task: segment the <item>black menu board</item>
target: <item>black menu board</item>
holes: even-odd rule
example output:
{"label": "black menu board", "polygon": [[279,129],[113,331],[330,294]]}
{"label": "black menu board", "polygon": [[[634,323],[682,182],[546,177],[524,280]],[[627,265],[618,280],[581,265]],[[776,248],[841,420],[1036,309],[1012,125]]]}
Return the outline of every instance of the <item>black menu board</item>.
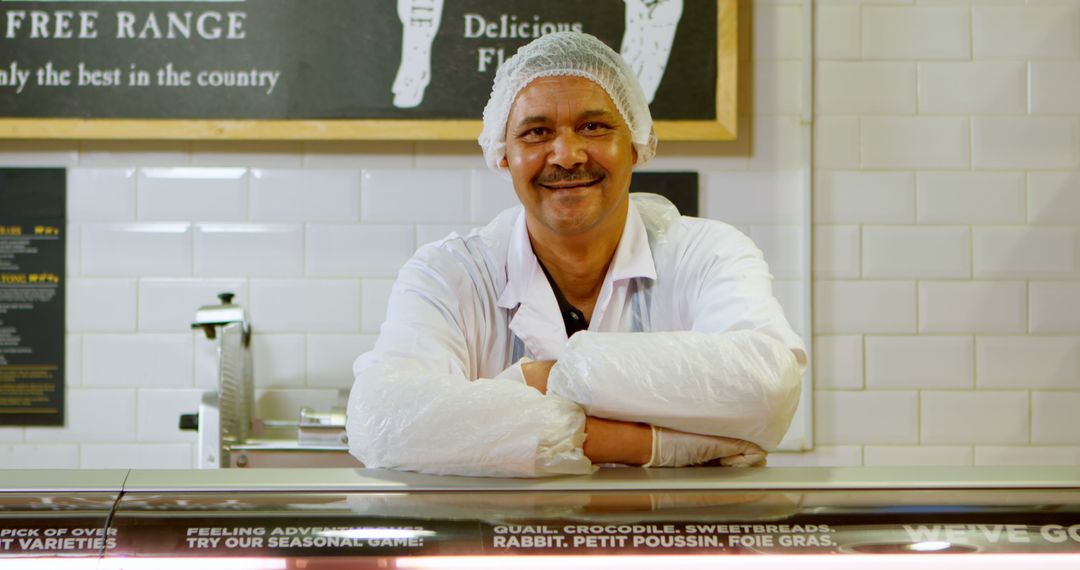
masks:
{"label": "black menu board", "polygon": [[65,258],[66,172],[62,169],[0,169],[0,425],[64,425]]}
{"label": "black menu board", "polygon": [[[414,118],[479,119],[498,64],[532,39],[556,31],[582,31],[595,35],[639,67],[653,66],[659,76],[652,112],[661,118],[706,120],[715,118],[717,3],[704,1],[684,2],[662,1],[650,9],[643,0],[545,0],[367,1],[346,0],[251,0],[239,2],[152,2],[4,3],[0,66],[7,80],[0,93],[5,116],[110,118]],[[626,17],[635,18],[635,5],[641,4],[639,24],[627,31]]]}
{"label": "black menu board", "polygon": [[[112,2],[0,2],[0,136],[12,137],[69,135],[78,138],[123,134],[141,138],[227,137],[235,125],[206,130],[191,121],[290,121],[294,130],[314,121],[322,126],[303,131],[312,137],[357,135],[335,131],[340,121],[383,121],[373,138],[428,138],[423,128],[403,126],[402,121],[479,121],[497,67],[521,46],[538,37],[563,30],[591,33],[620,53],[641,80],[655,120],[678,122],[682,139],[732,137],[735,112],[735,0],[595,0],[587,3],[574,0],[269,0]],[[455,124],[437,138],[473,139],[477,133]],[[246,137],[292,137],[265,124],[265,128],[245,131]],[[113,121],[85,124],[102,119],[155,121],[139,125]],[[26,120],[36,118],[64,120],[46,126]]]}

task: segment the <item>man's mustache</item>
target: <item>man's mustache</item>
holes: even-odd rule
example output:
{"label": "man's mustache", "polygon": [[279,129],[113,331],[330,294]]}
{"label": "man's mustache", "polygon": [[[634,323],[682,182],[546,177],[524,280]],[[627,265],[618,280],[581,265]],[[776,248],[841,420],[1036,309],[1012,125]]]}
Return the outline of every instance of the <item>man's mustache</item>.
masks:
{"label": "man's mustache", "polygon": [[574,169],[566,169],[558,166],[554,166],[541,173],[535,182],[542,185],[567,182],[590,181],[598,180],[604,176],[604,172],[593,171],[583,167]]}

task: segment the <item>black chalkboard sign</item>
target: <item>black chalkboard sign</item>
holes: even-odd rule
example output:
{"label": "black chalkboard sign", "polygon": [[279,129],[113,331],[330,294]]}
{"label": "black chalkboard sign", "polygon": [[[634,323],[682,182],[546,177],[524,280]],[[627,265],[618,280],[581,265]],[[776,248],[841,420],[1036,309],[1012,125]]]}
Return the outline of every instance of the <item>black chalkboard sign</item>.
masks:
{"label": "black chalkboard sign", "polygon": [[[575,30],[591,33],[621,53],[638,73],[657,121],[680,124],[673,132],[704,133],[712,130],[715,136],[669,136],[665,138],[731,138],[734,132],[735,0],[342,0],[114,1],[88,2],[0,2],[0,116],[0,137],[49,137],[216,138],[408,138],[473,138],[479,129],[459,128],[480,118],[498,64],[531,39],[554,31]],[[425,130],[420,125],[452,124]]]}
{"label": "black chalkboard sign", "polygon": [[631,180],[630,192],[639,192],[657,194],[669,199],[682,215],[697,217],[699,213],[699,176],[697,172],[668,172],[646,171],[644,172],[635,172]]}
{"label": "black chalkboard sign", "polygon": [[0,169],[0,425],[60,425],[64,424],[65,270],[65,204],[66,172],[62,169]]}

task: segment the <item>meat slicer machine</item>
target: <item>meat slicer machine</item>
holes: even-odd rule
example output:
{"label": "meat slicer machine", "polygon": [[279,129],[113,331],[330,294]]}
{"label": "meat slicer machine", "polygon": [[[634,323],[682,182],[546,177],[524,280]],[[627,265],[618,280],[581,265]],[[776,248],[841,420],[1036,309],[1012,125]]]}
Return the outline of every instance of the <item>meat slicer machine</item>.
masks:
{"label": "meat slicer machine", "polygon": [[198,431],[198,452],[197,467],[201,469],[273,467],[363,467],[360,463],[348,453],[344,410],[321,413],[302,408],[297,421],[255,418],[255,396],[251,344],[251,328],[247,313],[241,306],[232,302],[234,293],[220,293],[220,304],[202,306],[197,311],[191,328],[203,330],[208,339],[217,341],[218,360],[217,389],[204,392],[197,413],[180,415],[180,429]]}

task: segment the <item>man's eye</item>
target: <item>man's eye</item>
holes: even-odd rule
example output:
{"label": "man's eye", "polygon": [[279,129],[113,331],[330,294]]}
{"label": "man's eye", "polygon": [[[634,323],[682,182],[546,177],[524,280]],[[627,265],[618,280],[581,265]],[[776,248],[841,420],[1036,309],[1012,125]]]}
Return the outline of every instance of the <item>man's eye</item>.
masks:
{"label": "man's eye", "polygon": [[535,127],[527,130],[522,133],[521,137],[527,139],[537,139],[542,138],[547,135],[548,129],[544,127]]}
{"label": "man's eye", "polygon": [[590,132],[600,132],[608,130],[610,128],[605,124],[597,122],[586,122],[581,127],[583,131]]}

